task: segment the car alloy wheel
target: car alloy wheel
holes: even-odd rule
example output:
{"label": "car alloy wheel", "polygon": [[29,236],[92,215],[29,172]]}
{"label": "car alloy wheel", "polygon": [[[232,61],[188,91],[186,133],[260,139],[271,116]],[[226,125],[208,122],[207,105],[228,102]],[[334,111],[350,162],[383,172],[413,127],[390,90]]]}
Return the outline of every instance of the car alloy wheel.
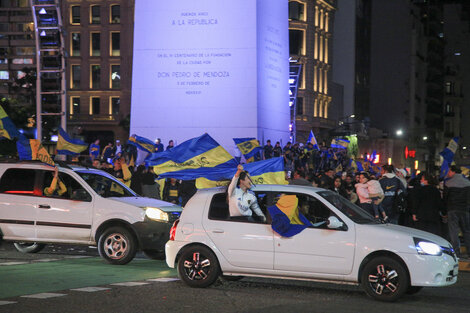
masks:
{"label": "car alloy wheel", "polygon": [[409,283],[408,273],[400,262],[388,257],[377,257],[370,261],[364,268],[361,279],[363,287],[368,295],[378,300],[385,301],[394,301],[401,297],[408,289]]}
{"label": "car alloy wheel", "polygon": [[112,264],[121,265],[126,264],[131,261],[134,257],[136,253],[137,246],[136,245],[136,241],[132,235],[127,229],[120,227],[111,227],[101,234],[98,244],[98,249],[101,257],[102,257],[107,261]]}
{"label": "car alloy wheel", "polygon": [[218,260],[212,251],[203,246],[193,246],[184,250],[178,261],[178,272],[181,279],[187,284],[192,287],[206,287],[215,282],[219,275],[220,270]]}

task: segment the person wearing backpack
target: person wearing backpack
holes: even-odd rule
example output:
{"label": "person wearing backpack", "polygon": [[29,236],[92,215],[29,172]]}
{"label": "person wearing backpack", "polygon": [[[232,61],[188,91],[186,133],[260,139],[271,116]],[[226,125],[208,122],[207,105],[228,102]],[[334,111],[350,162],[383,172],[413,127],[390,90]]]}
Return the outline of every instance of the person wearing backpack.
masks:
{"label": "person wearing backpack", "polygon": [[405,189],[399,178],[394,174],[394,165],[384,165],[382,168],[382,177],[379,181],[383,191],[384,191],[384,198],[382,202],[382,206],[389,220],[389,223],[398,224],[398,220],[400,212],[397,208],[398,203],[400,198],[404,195]]}

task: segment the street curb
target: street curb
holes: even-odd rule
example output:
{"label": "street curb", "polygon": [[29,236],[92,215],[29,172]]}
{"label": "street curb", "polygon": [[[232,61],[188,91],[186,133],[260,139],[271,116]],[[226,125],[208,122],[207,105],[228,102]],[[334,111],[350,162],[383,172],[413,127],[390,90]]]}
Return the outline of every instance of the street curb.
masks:
{"label": "street curb", "polygon": [[461,271],[470,272],[470,261],[465,261],[459,260],[459,271]]}

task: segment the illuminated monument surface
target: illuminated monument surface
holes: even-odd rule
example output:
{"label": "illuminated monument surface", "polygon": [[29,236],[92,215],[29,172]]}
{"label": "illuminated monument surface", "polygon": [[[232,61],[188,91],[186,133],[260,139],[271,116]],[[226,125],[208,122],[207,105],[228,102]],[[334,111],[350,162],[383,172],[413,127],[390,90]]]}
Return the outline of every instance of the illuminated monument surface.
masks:
{"label": "illuminated monument surface", "polygon": [[161,1],[135,0],[135,15],[131,119],[131,132],[150,139],[161,138],[165,145],[171,138],[179,143],[207,132],[232,154],[234,145],[232,137],[257,137],[263,144],[266,140],[287,142],[289,137],[288,58],[288,0],[195,0]]}

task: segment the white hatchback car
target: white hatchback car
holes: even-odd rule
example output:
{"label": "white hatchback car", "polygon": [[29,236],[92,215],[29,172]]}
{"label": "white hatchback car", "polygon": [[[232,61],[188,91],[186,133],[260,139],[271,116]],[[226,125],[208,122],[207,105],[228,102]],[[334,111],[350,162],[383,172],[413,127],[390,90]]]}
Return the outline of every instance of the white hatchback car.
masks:
{"label": "white hatchback car", "polygon": [[182,208],[174,204],[150,198],[140,197],[110,174],[96,169],[72,166],[59,167],[58,175],[66,190],[63,194],[46,195],[44,189],[50,186],[53,178],[53,168],[38,162],[0,163],[0,239],[14,242],[17,249],[23,252],[37,253],[48,243],[76,244],[81,245],[97,245],[100,255],[108,262],[114,264],[125,264],[131,261],[138,250],[143,250],[150,258],[163,259],[165,243],[168,239],[171,226],[181,213]]}
{"label": "white hatchback car", "polygon": [[[458,260],[450,243],[438,236],[414,229],[395,225],[378,223],[363,210],[332,191],[311,187],[280,185],[258,185],[252,189],[256,195],[260,206],[267,216],[267,222],[249,220],[244,217],[230,217],[225,188],[200,190],[188,202],[179,220],[174,223],[166,247],[166,262],[172,268],[177,267],[180,278],[191,287],[208,287],[221,275],[233,280],[243,276],[251,276],[361,284],[368,295],[378,300],[394,301],[406,293],[411,294],[418,292],[422,287],[448,286],[457,282]],[[281,194],[296,195],[306,218],[313,224],[292,238],[282,237],[272,230],[267,208],[275,204]]]}

